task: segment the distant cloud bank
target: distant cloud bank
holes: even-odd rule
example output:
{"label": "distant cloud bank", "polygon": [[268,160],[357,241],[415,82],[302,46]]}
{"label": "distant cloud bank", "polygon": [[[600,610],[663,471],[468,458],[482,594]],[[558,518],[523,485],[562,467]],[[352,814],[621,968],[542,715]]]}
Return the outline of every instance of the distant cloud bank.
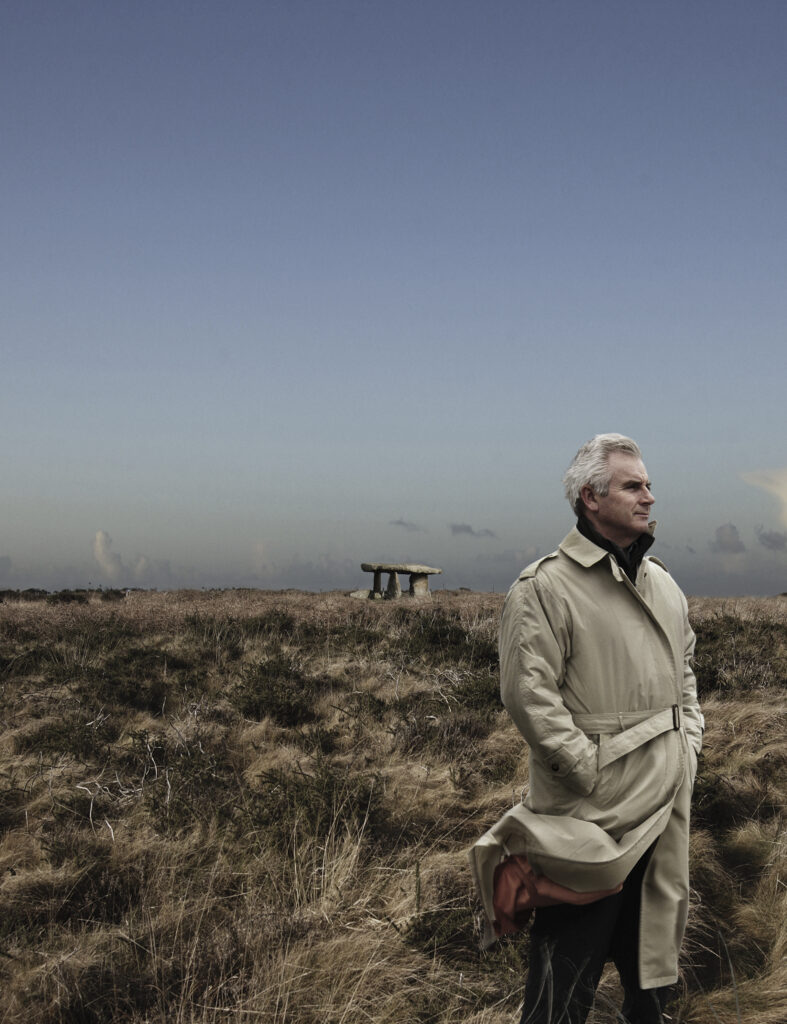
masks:
{"label": "distant cloud bank", "polygon": [[[71,551],[69,562],[55,562],[44,553],[39,563],[25,562],[25,552],[5,549],[0,555],[0,589],[41,588],[51,590],[79,587],[138,587],[149,589],[249,587],[274,590],[294,588],[312,591],[349,590],[369,583],[359,564],[368,553],[353,538],[343,546],[339,540],[322,551],[312,548],[307,537],[302,551],[292,555],[260,541],[249,546],[244,557],[233,551],[230,559],[211,547],[195,554],[193,562],[174,562],[144,554],[124,554],[124,544],[119,550],[108,531],[101,529],[83,536],[80,547]],[[728,521],[688,541],[679,535],[664,543],[671,570],[687,593],[715,595],[778,593],[787,590],[787,529],[747,525]],[[416,557],[442,568],[444,573],[433,582],[434,589],[462,586],[485,591],[504,591],[526,566],[549,549],[529,542],[519,547],[508,546],[492,529],[461,522],[446,523],[447,529],[428,530],[416,522],[403,517],[379,523],[380,543],[384,545],[385,532],[396,527],[420,546],[415,533],[432,533],[428,548]]]}
{"label": "distant cloud bank", "polygon": [[257,564],[255,571],[239,579],[240,585],[268,589],[287,589],[326,590],[343,589],[363,585],[369,578],[360,568],[360,559],[335,558],[327,554],[323,554],[314,559],[294,559],[281,563],[274,561],[262,561]]}
{"label": "distant cloud bank", "polygon": [[168,586],[172,584],[173,574],[168,560],[152,560],[144,555],[137,555],[130,566],[124,563],[119,553],[112,550],[112,538],[105,530],[97,530],[93,543],[93,557],[101,572],[109,582],[116,585],[155,586]]}
{"label": "distant cloud bank", "polygon": [[476,530],[470,524],[462,523],[449,523],[452,536],[465,535],[477,538],[497,538],[496,533],[489,529]]}
{"label": "distant cloud bank", "polygon": [[389,525],[396,526],[401,528],[409,532],[425,532],[427,531],[414,522],[407,521],[401,518],[395,520],[389,521]]}
{"label": "distant cloud bank", "polygon": [[783,551],[787,550],[787,532],[777,531],[766,531],[759,527],[756,532],[759,543],[768,550],[773,551]]}

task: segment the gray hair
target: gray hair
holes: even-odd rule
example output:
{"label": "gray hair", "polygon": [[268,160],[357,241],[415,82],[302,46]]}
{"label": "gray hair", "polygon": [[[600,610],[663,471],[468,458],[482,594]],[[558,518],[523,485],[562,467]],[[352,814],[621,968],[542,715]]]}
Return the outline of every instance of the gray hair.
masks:
{"label": "gray hair", "polygon": [[583,486],[588,485],[599,495],[604,496],[608,493],[612,475],[608,465],[609,456],[614,452],[618,451],[633,455],[638,458],[642,457],[639,447],[632,439],[617,433],[597,434],[579,449],[563,477],[565,495],[577,516],[581,515],[584,510],[584,504],[580,493]]}

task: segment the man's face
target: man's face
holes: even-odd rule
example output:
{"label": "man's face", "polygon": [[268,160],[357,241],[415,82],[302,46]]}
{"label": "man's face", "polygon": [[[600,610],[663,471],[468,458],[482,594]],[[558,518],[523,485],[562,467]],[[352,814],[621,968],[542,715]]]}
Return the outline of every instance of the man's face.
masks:
{"label": "man's face", "polygon": [[646,470],[642,460],[630,454],[622,452],[612,452],[607,461],[612,475],[608,495],[600,496],[587,485],[580,490],[585,506],[586,517],[600,534],[622,547],[628,546],[641,534],[648,532],[650,509],[654,502]]}

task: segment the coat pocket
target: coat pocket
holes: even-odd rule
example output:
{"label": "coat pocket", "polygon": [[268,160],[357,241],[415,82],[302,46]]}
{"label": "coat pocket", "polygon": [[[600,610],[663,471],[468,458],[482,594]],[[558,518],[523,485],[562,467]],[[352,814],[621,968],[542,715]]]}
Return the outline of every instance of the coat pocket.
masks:
{"label": "coat pocket", "polygon": [[536,813],[574,817],[581,817],[580,810],[586,798],[569,788],[563,778],[552,772],[538,760],[531,757],[529,775],[529,791],[525,802],[527,807]]}
{"label": "coat pocket", "polygon": [[664,804],[674,789],[682,764],[678,747],[679,733],[669,732],[660,735],[601,769],[594,789],[586,799],[585,813],[590,820],[618,821],[632,824],[642,821]]}
{"label": "coat pocket", "polygon": [[689,768],[691,785],[693,789],[698,769],[698,755],[690,741],[687,744],[688,750]]}

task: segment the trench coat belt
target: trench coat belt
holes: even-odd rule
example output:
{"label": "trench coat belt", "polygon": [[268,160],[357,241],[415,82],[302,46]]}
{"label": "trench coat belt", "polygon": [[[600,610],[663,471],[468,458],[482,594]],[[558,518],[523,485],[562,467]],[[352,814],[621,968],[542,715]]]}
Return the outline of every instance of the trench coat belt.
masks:
{"label": "trench coat belt", "polygon": [[655,712],[651,711],[599,714],[578,714],[572,716],[575,724],[587,734],[598,734],[599,738],[598,768],[601,769],[665,732],[673,730],[678,731],[682,727],[680,709],[677,704]]}

